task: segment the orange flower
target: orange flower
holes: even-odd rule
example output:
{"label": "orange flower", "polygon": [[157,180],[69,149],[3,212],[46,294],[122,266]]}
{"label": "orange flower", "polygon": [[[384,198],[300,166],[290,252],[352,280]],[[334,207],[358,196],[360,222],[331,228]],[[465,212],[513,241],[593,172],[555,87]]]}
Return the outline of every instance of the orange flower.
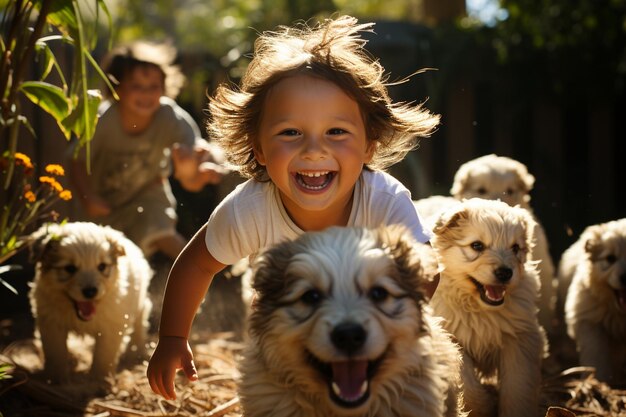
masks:
{"label": "orange flower", "polygon": [[59,193],[59,196],[61,199],[66,201],[71,200],[72,196],[71,191],[67,190],[64,190]]}
{"label": "orange flower", "polygon": [[60,165],[56,164],[48,164],[45,168],[46,173],[59,176],[64,176],[65,174],[64,168]]}
{"label": "orange flower", "polygon": [[46,183],[48,184],[59,193],[60,193],[64,190],[62,186],[55,178],[48,176],[42,176],[38,178],[41,183]]}
{"label": "orange flower", "polygon": [[24,193],[24,197],[31,203],[33,203],[36,201],[36,197],[34,193],[31,191],[29,190]]}
{"label": "orange flower", "polygon": [[14,155],[15,160],[16,164],[20,165],[20,164],[24,166],[27,169],[32,169],[33,167],[31,160],[28,156],[22,153],[18,152],[17,151]]}

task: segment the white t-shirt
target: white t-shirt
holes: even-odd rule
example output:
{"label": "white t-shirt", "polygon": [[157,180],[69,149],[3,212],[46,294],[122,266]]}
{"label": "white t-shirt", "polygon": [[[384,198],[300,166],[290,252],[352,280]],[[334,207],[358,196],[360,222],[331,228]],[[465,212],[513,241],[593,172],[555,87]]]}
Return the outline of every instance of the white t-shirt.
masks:
{"label": "white t-shirt", "polygon": [[[286,240],[292,240],[304,233],[289,217],[281,201],[278,190],[272,182],[260,182],[250,179],[236,187],[216,208],[209,219],[205,239],[207,249],[218,262],[229,266],[243,258],[255,255],[263,249]],[[412,202],[409,190],[395,178],[385,172],[364,170],[355,185],[353,204],[347,226],[353,226],[375,228],[381,225],[404,224],[419,242],[427,242],[430,238],[430,233],[424,228]]]}

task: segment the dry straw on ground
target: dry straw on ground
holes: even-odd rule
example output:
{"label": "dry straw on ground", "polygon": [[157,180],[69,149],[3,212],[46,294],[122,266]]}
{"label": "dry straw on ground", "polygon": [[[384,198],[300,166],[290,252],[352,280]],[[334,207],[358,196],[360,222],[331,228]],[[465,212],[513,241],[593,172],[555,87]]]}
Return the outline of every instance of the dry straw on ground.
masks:
{"label": "dry straw on ground", "polygon": [[[239,376],[236,365],[241,344],[232,340],[229,334],[219,334],[201,338],[197,337],[194,348],[200,378],[197,382],[189,383],[180,376],[177,381],[177,401],[167,401],[152,393],[145,377],[146,363],[118,372],[110,381],[110,388],[104,391],[94,386],[83,373],[87,366],[89,343],[79,339],[73,340],[71,348],[78,353],[77,357],[79,373],[74,380],[63,386],[50,385],[38,378],[38,371],[41,366],[38,345],[31,341],[22,341],[9,346],[0,358],[2,362],[7,361],[16,365],[12,379],[0,381],[0,411],[7,417],[33,416],[42,417],[77,416],[100,417],[116,416],[129,417],[147,417],[166,416],[170,417],[209,416],[240,417],[241,412],[236,394],[236,381]],[[594,378],[592,369],[580,367],[570,369],[544,380],[543,389],[544,407],[549,417],[593,416],[612,417],[626,417],[626,390],[613,389]]]}

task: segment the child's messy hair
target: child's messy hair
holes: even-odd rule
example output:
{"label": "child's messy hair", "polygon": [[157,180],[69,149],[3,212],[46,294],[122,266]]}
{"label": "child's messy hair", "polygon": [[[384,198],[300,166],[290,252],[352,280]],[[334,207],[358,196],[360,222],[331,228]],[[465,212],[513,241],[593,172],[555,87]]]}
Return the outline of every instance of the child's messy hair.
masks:
{"label": "child's messy hair", "polygon": [[[109,79],[115,87],[132,71],[140,67],[155,67],[160,70],[163,76],[164,85],[163,86],[165,95],[172,98],[176,98],[185,81],[185,78],[178,66],[173,65],[177,54],[176,48],[169,43],[156,43],[145,41],[136,41],[129,44],[116,47],[104,58],[102,65],[104,71]],[[112,93],[108,88],[104,88],[103,95],[107,98],[111,98]]]}
{"label": "child's messy hair", "polygon": [[257,133],[265,98],[272,87],[284,78],[298,74],[310,75],[333,82],[358,103],[365,124],[367,139],[377,143],[373,158],[367,166],[371,169],[384,169],[403,159],[408,152],[416,147],[420,137],[429,136],[437,126],[440,118],[419,105],[412,105],[405,103],[392,103],[388,91],[383,67],[364,50],[365,40],[359,36],[361,31],[372,31],[373,23],[358,24],[354,17],[343,16],[336,19],[328,19],[312,28],[303,23],[290,28],[281,26],[278,31],[262,33],[255,43],[254,54],[238,89],[222,84],[217,90],[209,105],[210,120],[208,124],[209,135],[225,150],[229,163],[244,176],[263,181],[268,180],[265,168],[254,159],[253,148],[257,143]]}

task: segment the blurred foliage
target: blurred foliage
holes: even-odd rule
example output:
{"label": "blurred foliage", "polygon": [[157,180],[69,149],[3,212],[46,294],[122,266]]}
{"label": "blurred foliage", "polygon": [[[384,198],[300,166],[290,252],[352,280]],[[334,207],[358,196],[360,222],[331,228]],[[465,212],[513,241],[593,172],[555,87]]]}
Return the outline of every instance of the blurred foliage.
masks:
{"label": "blurred foliage", "polygon": [[454,28],[439,28],[437,49],[444,49],[447,56],[442,65],[462,64],[456,69],[468,70],[473,76],[491,76],[494,69],[499,75],[518,80],[519,95],[541,95],[561,100],[582,100],[592,98],[610,98],[625,92],[626,58],[626,0],[499,0],[505,17],[490,28],[468,19],[461,19]]}
{"label": "blurred foliage", "polygon": [[[467,17],[435,27],[426,41],[431,42],[441,87],[453,77],[460,75],[473,78],[500,77],[521,80],[518,93],[524,95],[541,94],[554,97],[609,97],[624,90],[624,75],[626,71],[626,0],[499,0],[503,18],[488,26]],[[393,20],[416,23],[426,21],[422,13],[424,0],[322,0],[314,2],[306,0],[155,0],[151,1],[107,0],[115,19],[114,43],[138,38],[169,39],[188,54],[196,54],[202,62],[187,75],[195,88],[201,88],[202,83],[215,76],[237,79],[247,62],[247,58],[258,32],[273,29],[280,24],[290,24],[295,21],[329,16],[335,13],[345,13],[369,20]]]}
{"label": "blurred foliage", "polygon": [[[88,76],[91,69],[106,79],[91,54],[97,39],[97,21],[100,16],[110,17],[104,0],[3,0],[0,18],[0,193],[0,265],[25,247],[25,235],[29,232],[28,227],[40,220],[53,215],[52,207],[58,199],[69,200],[72,196],[52,175],[64,175],[61,165],[47,165],[45,174],[33,182],[34,167],[28,155],[17,152],[19,141],[35,136],[31,112],[22,107],[26,99],[51,116],[67,140],[74,136],[81,145],[87,145],[93,134],[97,121],[97,108],[100,102],[100,92],[89,88]],[[63,59],[68,45],[74,51],[72,65],[63,65]]]}

